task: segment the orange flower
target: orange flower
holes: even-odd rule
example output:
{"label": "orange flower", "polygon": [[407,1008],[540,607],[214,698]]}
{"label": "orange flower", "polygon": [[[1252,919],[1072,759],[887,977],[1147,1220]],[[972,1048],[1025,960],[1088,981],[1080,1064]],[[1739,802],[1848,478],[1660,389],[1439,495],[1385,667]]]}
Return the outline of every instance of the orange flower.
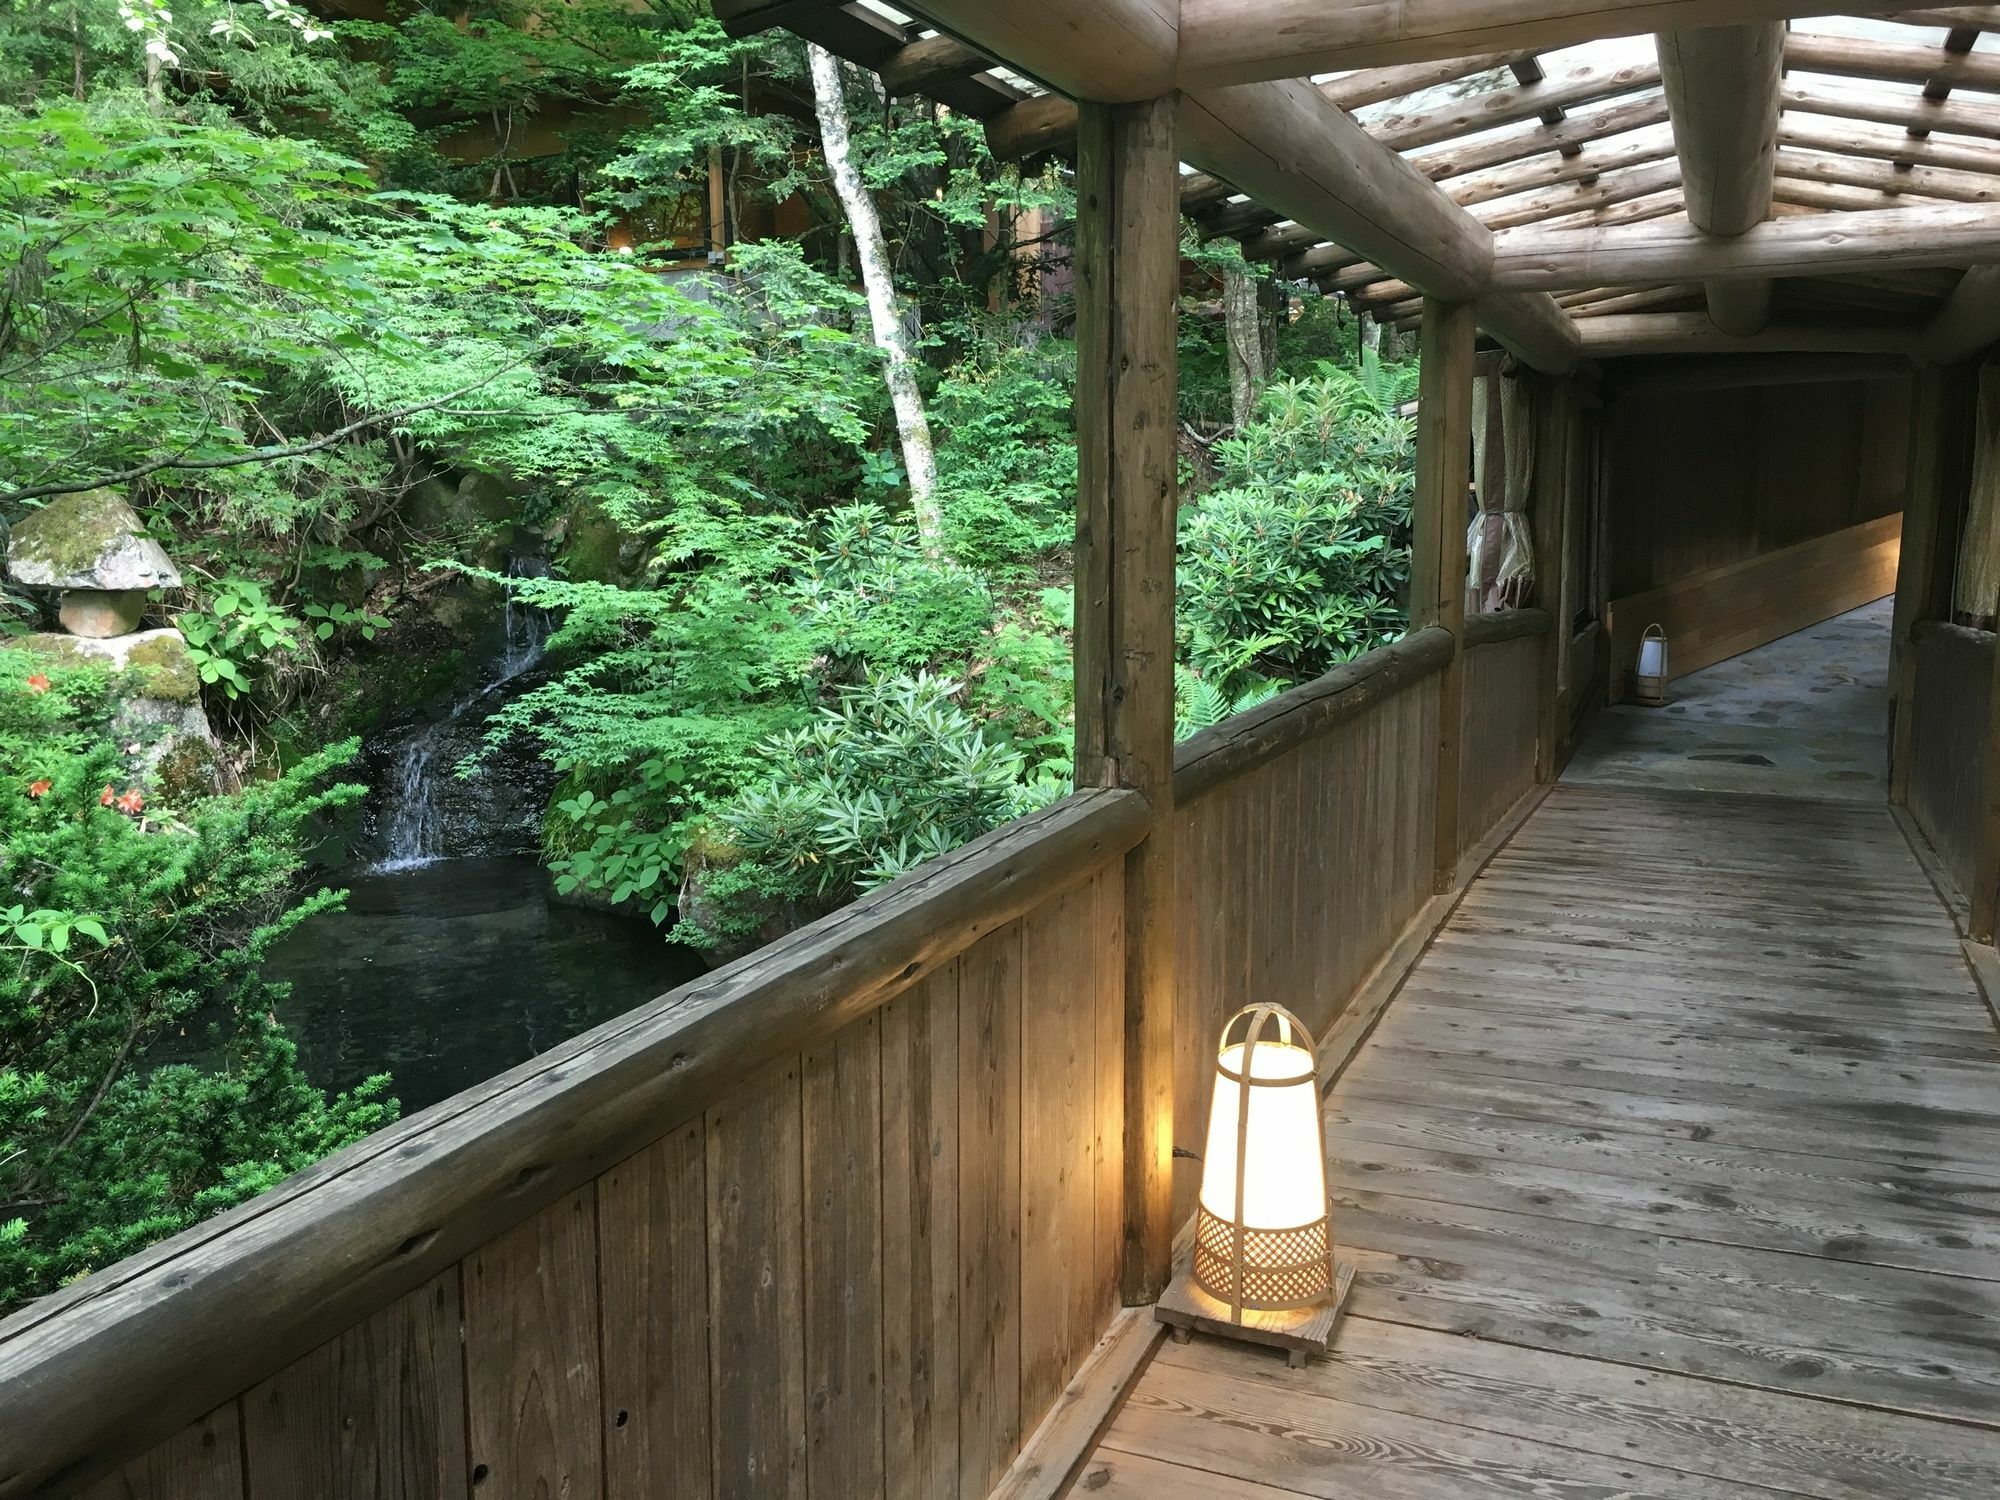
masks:
{"label": "orange flower", "polygon": [[111,784],[106,783],[100,795],[100,807],[112,807],[116,795]]}
{"label": "orange flower", "polygon": [[30,783],[27,789],[27,793],[31,799],[38,799],[46,795],[52,789],[52,781],[47,778],[42,778]]}
{"label": "orange flower", "polygon": [[129,814],[136,814],[143,810],[146,801],[136,788],[128,790],[116,799],[115,806],[122,812]]}
{"label": "orange flower", "polygon": [[26,685],[29,691],[34,694],[46,693],[51,687],[51,682],[47,675],[40,673],[30,674],[26,681]]}

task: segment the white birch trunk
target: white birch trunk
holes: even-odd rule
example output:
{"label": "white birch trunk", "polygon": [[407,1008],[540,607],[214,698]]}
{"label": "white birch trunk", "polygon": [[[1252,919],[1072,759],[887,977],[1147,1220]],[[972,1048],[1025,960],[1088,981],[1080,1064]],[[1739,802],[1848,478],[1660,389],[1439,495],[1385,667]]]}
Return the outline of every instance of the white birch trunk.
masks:
{"label": "white birch trunk", "polygon": [[870,313],[874,340],[885,356],[885,379],[894,410],[917,530],[927,552],[941,550],[941,523],[935,498],[936,474],[932,441],[917,381],[915,364],[902,324],[889,267],[885,241],[876,207],[851,158],[847,104],[836,58],[825,49],[813,43],[808,48],[824,156],[849,223]]}
{"label": "white birch trunk", "polygon": [[1261,312],[1255,282],[1246,266],[1229,262],[1223,270],[1223,297],[1233,420],[1234,426],[1240,430],[1250,421],[1267,374],[1264,356]]}

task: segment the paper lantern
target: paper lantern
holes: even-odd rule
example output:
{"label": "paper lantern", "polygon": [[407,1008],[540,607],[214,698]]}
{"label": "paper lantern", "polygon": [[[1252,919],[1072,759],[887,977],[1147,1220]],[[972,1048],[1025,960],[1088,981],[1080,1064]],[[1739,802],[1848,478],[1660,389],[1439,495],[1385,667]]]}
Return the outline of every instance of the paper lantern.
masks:
{"label": "paper lantern", "polygon": [[1278,1005],[1258,1004],[1236,1013],[1223,1028],[1217,1051],[1191,1264],[1172,1282],[1155,1312],[1183,1340],[1200,1330],[1285,1348],[1295,1366],[1329,1347],[1354,1271],[1338,1263],[1332,1228],[1320,1107],[1320,1084],[1314,1040],[1296,1016]]}
{"label": "paper lantern", "polygon": [[1657,623],[1648,626],[1641,639],[1634,679],[1636,701],[1645,706],[1659,706],[1665,704],[1668,673],[1668,650],[1663,628]]}
{"label": "paper lantern", "polygon": [[1197,1218],[1193,1267],[1195,1282],[1234,1311],[1291,1309],[1316,1305],[1333,1290],[1333,1252],[1320,1115],[1317,1063],[1310,1036],[1296,1018],[1280,1007],[1260,1004],[1239,1012],[1225,1027],[1218,1051]]}

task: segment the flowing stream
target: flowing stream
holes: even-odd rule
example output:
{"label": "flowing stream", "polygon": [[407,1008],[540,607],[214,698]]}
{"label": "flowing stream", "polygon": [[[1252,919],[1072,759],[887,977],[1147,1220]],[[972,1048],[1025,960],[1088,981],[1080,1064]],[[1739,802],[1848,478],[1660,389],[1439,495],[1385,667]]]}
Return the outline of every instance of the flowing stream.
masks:
{"label": "flowing stream", "polygon": [[[448,856],[451,825],[447,812],[448,790],[466,742],[466,729],[474,729],[504,701],[507,687],[541,662],[552,626],[547,612],[521,602],[510,587],[504,600],[501,643],[489,663],[487,680],[456,700],[444,714],[412,733],[396,754],[387,779],[387,808],[380,821],[379,841],[382,852],[372,868],[387,873],[418,868]],[[543,566],[535,559],[514,559],[508,567],[511,577],[538,576]]]}
{"label": "flowing stream", "polygon": [[[494,756],[473,778],[459,778],[455,768],[480,743],[485,720],[522,689],[542,658],[552,622],[509,594],[501,623],[471,685],[447,699],[376,756],[377,798],[369,858],[324,877],[327,885],[348,890],[345,909],[307,920],[272,951],[264,973],[293,987],[278,1009],[315,1084],[342,1089],[386,1071],[406,1114],[448,1097],[702,973],[701,956],[670,944],[647,922],[557,902],[547,872],[529,855],[548,784],[524,751]],[[513,576],[531,576],[541,565],[531,558],[512,565]]]}

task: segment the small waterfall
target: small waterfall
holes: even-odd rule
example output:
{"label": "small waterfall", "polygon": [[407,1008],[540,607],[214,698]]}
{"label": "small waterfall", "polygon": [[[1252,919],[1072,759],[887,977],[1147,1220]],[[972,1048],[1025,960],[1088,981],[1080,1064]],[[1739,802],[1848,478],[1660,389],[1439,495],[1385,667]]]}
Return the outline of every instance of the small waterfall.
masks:
{"label": "small waterfall", "polygon": [[[456,760],[448,751],[468,728],[467,717],[476,713],[481,720],[499,706],[497,699],[506,686],[541,662],[553,624],[547,611],[520,600],[511,585],[505,593],[500,649],[489,665],[487,679],[432,722],[411,734],[395,755],[386,787],[388,808],[379,828],[382,855],[371,868],[381,873],[419,868],[449,857],[445,782],[455,774]],[[540,558],[510,558],[509,578],[542,577],[547,566]]]}

